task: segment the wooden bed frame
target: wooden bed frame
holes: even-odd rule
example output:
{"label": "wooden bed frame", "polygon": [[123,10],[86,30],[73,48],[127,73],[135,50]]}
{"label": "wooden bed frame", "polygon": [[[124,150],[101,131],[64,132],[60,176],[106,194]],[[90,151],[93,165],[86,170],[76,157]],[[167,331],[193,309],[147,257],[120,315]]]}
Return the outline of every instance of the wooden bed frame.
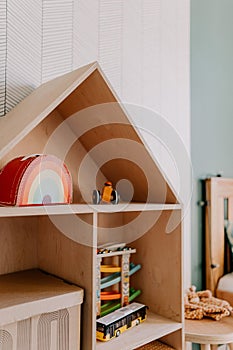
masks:
{"label": "wooden bed frame", "polygon": [[225,244],[224,224],[225,218],[233,222],[233,179],[218,177],[214,177],[206,180],[205,179],[206,200],[205,223],[205,254],[206,262],[205,260],[206,272],[206,288],[211,290],[216,295],[216,288],[219,280],[224,274]]}

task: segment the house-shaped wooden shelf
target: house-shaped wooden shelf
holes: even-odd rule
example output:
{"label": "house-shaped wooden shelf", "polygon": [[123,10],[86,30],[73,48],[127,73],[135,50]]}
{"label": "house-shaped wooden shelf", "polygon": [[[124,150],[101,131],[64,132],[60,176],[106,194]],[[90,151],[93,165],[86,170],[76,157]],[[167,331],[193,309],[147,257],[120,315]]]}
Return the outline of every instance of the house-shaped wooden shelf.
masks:
{"label": "house-shaped wooden shelf", "polygon": [[[42,85],[18,105],[6,116],[0,119],[0,169],[12,158],[22,155],[39,154],[52,154],[65,161],[72,175],[73,183],[73,204],[43,207],[0,207],[2,249],[0,264],[1,274],[32,268],[39,268],[77,284],[84,289],[84,303],[82,309],[82,349],[133,349],[155,339],[162,339],[178,349],[182,349],[182,267],[181,206],[154,158],[150,153],[133,121],[133,116],[129,116],[127,110],[120,102],[97,63],[92,63]],[[125,241],[137,249],[136,262],[142,263],[142,270],[132,277],[132,283],[143,291],[138,300],[148,305],[150,311],[148,320],[142,324],[140,333],[132,329],[118,338],[106,343],[96,342],[95,335],[95,281],[96,247],[100,244]],[[115,187],[119,184],[121,202],[117,205],[91,205],[93,188],[101,189],[106,180],[112,181]],[[125,184],[131,186],[130,198]],[[171,233],[167,234],[168,223]]]}

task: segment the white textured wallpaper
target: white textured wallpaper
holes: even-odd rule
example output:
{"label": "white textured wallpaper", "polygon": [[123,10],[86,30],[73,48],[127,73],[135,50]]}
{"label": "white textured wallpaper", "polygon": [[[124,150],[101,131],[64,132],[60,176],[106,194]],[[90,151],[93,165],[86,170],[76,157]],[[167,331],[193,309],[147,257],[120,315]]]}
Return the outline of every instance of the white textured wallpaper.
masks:
{"label": "white textured wallpaper", "polygon": [[42,3],[42,46],[41,59],[42,57],[41,76],[42,82],[50,80],[54,78],[58,75],[61,75],[71,71],[73,67],[73,12],[74,0],[43,0]]}
{"label": "white textured wallpaper", "polygon": [[7,0],[7,20],[6,37],[7,41],[6,50],[6,81],[5,110],[7,112],[19,102],[23,98],[29,94],[36,87],[41,83],[41,25],[42,15],[41,0],[33,0],[33,6],[31,6],[31,0]]}
{"label": "white textured wallpaper", "polygon": [[189,123],[189,64],[189,0],[54,0],[0,0],[0,115],[3,115],[36,87],[46,81],[92,61],[98,60],[119,96],[126,101],[144,105],[164,114],[177,128],[185,142],[189,143],[189,136],[184,130],[183,123]]}

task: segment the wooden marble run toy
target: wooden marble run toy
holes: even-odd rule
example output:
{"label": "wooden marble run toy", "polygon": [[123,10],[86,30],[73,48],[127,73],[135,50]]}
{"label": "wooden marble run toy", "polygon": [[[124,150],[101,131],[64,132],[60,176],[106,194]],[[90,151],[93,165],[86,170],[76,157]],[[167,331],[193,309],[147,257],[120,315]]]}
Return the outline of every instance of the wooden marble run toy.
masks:
{"label": "wooden marble run toy", "polygon": [[[131,254],[136,252],[136,250],[126,246],[125,244],[120,244],[118,245],[101,248],[97,250],[97,264],[96,269],[97,273],[96,278],[96,310],[97,318],[108,314],[119,308],[127,305],[141,293],[141,291],[130,288],[130,276],[136,272],[141,268],[141,264],[135,265],[130,261]],[[106,258],[110,258],[112,260],[112,264],[106,264],[101,262]],[[105,275],[101,279],[101,274]],[[103,290],[107,287],[107,291]],[[113,287],[113,289],[109,288]]]}
{"label": "wooden marble run toy", "polygon": [[114,189],[113,190],[112,184],[110,181],[106,181],[102,190],[102,192],[101,194],[99,190],[93,190],[93,194],[92,198],[93,200],[93,204],[98,204],[102,201],[106,203],[118,204],[119,202],[119,196],[118,192]]}

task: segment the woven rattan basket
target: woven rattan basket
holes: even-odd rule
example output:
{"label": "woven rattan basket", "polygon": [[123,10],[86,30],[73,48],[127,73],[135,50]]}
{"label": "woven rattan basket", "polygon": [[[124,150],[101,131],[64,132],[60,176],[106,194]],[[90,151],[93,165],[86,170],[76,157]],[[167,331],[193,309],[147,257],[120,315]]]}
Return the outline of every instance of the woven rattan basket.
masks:
{"label": "woven rattan basket", "polygon": [[146,344],[134,350],[155,350],[153,349],[160,350],[168,350],[175,349],[161,342],[157,341],[153,341],[153,342]]}

